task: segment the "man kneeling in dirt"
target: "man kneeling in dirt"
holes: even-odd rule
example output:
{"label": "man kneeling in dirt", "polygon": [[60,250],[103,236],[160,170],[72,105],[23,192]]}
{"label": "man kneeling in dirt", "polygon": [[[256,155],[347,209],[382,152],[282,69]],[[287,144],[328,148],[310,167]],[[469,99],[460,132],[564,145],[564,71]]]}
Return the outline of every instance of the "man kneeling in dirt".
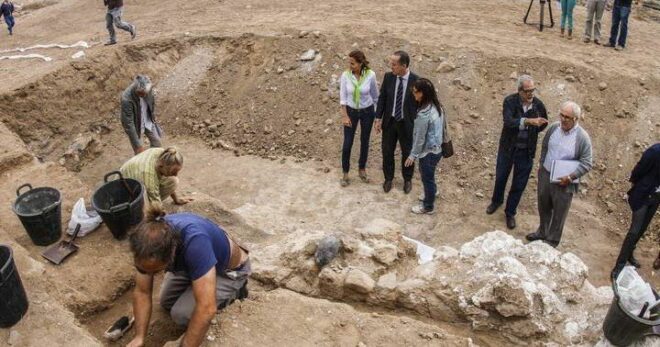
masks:
{"label": "man kneeling in dirt", "polygon": [[122,94],[121,99],[121,120],[122,126],[129,138],[130,142],[135,154],[138,154],[145,150],[142,140],[142,136],[146,135],[149,140],[151,147],[161,147],[161,143],[162,131],[156,121],[155,110],[155,99],[152,88],[152,83],[148,76],[138,75]]}
{"label": "man kneeling in dirt", "polygon": [[161,208],[156,207],[149,210],[144,220],[130,238],[130,245],[137,271],[133,302],[133,310],[135,318],[136,336],[127,346],[143,346],[147,334],[152,308],[153,275],[161,271],[166,271],[160,294],[160,304],[165,310],[169,311],[174,322],[188,327],[181,341],[181,346],[198,346],[203,342],[210,324],[218,310],[227,306],[237,299],[241,300],[247,297],[247,283],[251,268],[248,252],[231,239],[219,226],[209,220],[195,214],[181,213],[166,215]]}
{"label": "man kneeling in dirt", "polygon": [[133,157],[123,164],[120,170],[123,177],[134,179],[140,182],[144,185],[150,205],[159,204],[164,200],[171,196],[175,205],[184,205],[194,199],[179,197],[176,191],[179,181],[177,176],[183,165],[183,157],[176,147],[168,147],[167,149],[159,148],[151,148]]}

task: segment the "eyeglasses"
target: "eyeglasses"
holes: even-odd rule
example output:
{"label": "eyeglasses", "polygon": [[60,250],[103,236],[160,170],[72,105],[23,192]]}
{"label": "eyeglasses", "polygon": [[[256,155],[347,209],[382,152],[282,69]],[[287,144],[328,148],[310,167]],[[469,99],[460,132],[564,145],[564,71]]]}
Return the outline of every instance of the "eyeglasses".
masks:
{"label": "eyeglasses", "polygon": [[575,117],[571,117],[564,114],[560,112],[560,114],[559,114],[561,119],[563,120],[570,121],[574,121],[575,119]]}
{"label": "eyeglasses", "polygon": [[534,88],[530,89],[522,89],[522,92],[528,94],[532,94],[537,90]]}

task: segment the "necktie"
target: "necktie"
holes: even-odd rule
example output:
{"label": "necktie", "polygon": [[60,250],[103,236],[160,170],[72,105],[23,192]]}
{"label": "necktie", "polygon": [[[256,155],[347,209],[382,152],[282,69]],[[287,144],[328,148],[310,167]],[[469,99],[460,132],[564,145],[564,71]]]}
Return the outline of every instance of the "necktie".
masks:
{"label": "necktie", "polygon": [[398,84],[396,92],[396,99],[394,117],[396,121],[401,121],[403,117],[402,111],[403,97],[403,81],[401,77],[398,77]]}

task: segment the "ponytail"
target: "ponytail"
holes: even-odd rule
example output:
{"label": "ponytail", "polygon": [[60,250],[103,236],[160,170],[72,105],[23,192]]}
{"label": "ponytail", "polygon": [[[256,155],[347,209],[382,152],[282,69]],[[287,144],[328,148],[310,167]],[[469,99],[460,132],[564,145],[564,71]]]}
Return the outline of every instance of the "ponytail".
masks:
{"label": "ponytail", "polygon": [[153,204],[146,213],[145,218],[136,228],[135,232],[130,237],[130,248],[136,260],[155,260],[160,262],[169,264],[172,260],[173,254],[180,242],[180,238],[178,234],[165,220],[166,213],[160,204]]}

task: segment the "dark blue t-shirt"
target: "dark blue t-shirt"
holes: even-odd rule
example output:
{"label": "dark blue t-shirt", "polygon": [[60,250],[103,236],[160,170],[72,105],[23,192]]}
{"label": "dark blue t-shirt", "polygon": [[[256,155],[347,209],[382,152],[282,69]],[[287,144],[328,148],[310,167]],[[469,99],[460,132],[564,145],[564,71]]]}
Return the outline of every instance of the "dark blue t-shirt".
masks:
{"label": "dark blue t-shirt", "polygon": [[182,244],[177,248],[174,262],[168,271],[185,271],[193,281],[203,276],[215,265],[217,274],[224,273],[229,265],[230,255],[230,245],[229,240],[225,232],[219,226],[207,219],[197,215],[189,213],[178,213],[165,216],[164,220],[181,236]]}

